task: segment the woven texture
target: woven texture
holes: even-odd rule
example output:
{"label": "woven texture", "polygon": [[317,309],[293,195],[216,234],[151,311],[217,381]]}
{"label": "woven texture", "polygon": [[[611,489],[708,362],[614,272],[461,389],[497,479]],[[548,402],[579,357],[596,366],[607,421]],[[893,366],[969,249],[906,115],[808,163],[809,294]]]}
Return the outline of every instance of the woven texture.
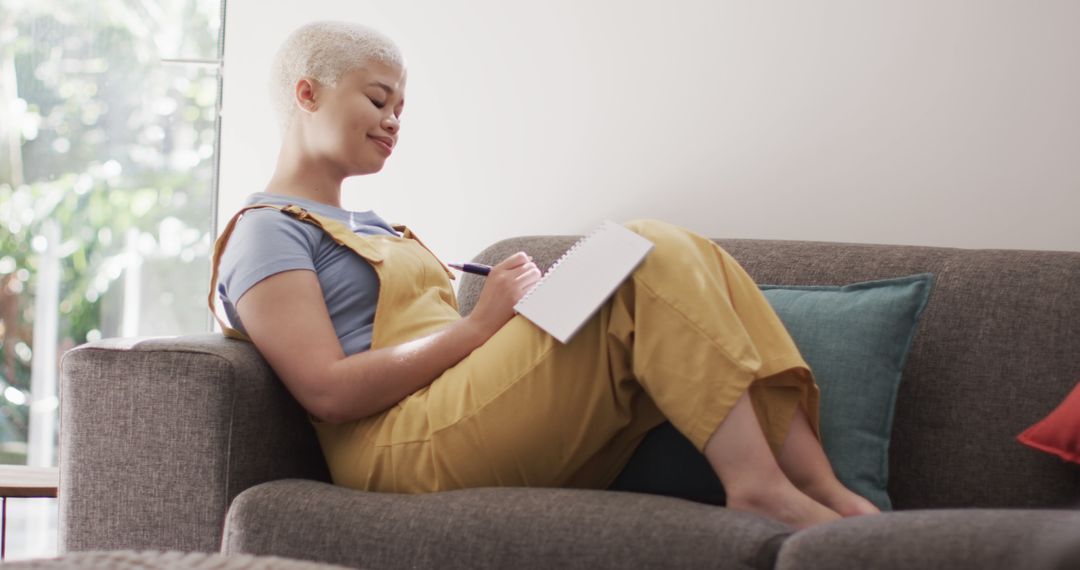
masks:
{"label": "woven texture", "polygon": [[[1080,498],[1080,468],[1018,444],[1014,437],[1055,408],[1080,377],[1080,295],[1076,295],[1076,283],[1080,283],[1080,253],[1012,250],[989,250],[791,241],[717,239],[758,283],[785,285],[836,285],[929,272],[935,275],[934,288],[916,334],[899,389],[891,442],[888,490],[895,509],[966,507],[1028,507],[1064,506]],[[528,251],[544,269],[577,239],[573,236],[511,238],[491,245],[473,260],[493,264],[517,250]],[[482,278],[465,274],[458,291],[462,314],[470,312],[482,285]]]}
{"label": "woven texture", "polygon": [[1066,555],[1065,550],[1080,537],[1080,512],[1047,510],[1004,510],[972,509],[890,513],[869,517],[856,517],[810,529],[791,536],[781,547],[775,570],[861,570],[871,568],[878,570],[951,570],[955,569],[1010,570],[1020,569],[1049,570]]}
{"label": "woven texture", "polygon": [[61,371],[60,516],[59,529],[61,550],[171,550],[213,552],[219,549],[223,517],[230,500],[242,490],[261,482],[290,476],[329,480],[314,433],[300,407],[294,402],[252,345],[209,334],[179,337],[101,341],[69,351],[63,357]]}
{"label": "woven texture", "polygon": [[69,554],[56,558],[3,563],[2,568],[16,570],[61,570],[65,569],[136,570],[344,570],[343,567],[276,557],[260,557],[249,555],[229,555],[198,553],[186,553],[175,551],[83,551]]}
{"label": "woven texture", "polygon": [[486,488],[419,495],[400,495],[360,492],[311,481],[276,481],[255,487],[238,496],[228,514],[223,551],[290,557],[317,557],[320,561],[367,568],[513,569],[672,568],[771,568],[779,542],[791,531],[783,525],[748,514],[672,498],[630,493],[561,489]]}

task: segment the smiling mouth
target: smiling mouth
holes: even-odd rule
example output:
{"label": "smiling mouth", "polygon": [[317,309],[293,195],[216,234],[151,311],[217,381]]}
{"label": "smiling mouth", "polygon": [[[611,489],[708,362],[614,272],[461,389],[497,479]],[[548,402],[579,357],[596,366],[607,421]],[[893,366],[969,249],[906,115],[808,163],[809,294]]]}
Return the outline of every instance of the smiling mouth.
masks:
{"label": "smiling mouth", "polygon": [[381,140],[371,137],[371,141],[372,140],[382,149],[388,154],[392,153],[392,148],[388,144]]}

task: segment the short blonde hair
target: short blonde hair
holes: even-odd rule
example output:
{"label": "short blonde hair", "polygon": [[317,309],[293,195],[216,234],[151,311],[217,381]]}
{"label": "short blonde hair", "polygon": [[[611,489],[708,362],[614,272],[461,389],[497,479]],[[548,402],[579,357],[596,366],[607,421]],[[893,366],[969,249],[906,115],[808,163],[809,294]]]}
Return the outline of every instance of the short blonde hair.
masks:
{"label": "short blonde hair", "polygon": [[334,87],[344,74],[369,62],[373,61],[404,68],[405,60],[397,45],[388,37],[375,29],[356,23],[328,21],[316,21],[304,25],[293,31],[278,50],[271,69],[270,92],[273,107],[282,132],[287,131],[296,113],[294,101],[294,90],[296,82],[302,78],[313,79],[326,86]]}

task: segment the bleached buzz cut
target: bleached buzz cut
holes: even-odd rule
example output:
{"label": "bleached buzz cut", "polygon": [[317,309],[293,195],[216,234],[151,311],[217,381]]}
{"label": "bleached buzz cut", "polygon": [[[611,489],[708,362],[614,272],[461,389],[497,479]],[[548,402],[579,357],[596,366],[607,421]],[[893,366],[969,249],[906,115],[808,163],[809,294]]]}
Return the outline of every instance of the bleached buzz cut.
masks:
{"label": "bleached buzz cut", "polygon": [[294,100],[295,83],[302,78],[311,78],[326,86],[334,87],[344,74],[372,61],[404,68],[405,60],[399,48],[388,36],[370,27],[355,23],[331,21],[316,21],[304,25],[293,31],[278,50],[271,69],[270,80],[270,93],[273,107],[282,133],[288,130],[297,112]]}

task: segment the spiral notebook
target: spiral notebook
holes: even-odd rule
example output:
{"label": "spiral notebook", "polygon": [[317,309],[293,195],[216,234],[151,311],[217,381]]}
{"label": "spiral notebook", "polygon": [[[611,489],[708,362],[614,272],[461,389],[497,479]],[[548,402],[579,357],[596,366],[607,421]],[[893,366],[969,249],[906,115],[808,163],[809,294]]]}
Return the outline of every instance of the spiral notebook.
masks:
{"label": "spiral notebook", "polygon": [[563,343],[567,342],[613,293],[624,280],[642,261],[654,245],[649,240],[617,223],[607,220],[578,241],[546,271],[540,280],[514,307],[516,311]]}

